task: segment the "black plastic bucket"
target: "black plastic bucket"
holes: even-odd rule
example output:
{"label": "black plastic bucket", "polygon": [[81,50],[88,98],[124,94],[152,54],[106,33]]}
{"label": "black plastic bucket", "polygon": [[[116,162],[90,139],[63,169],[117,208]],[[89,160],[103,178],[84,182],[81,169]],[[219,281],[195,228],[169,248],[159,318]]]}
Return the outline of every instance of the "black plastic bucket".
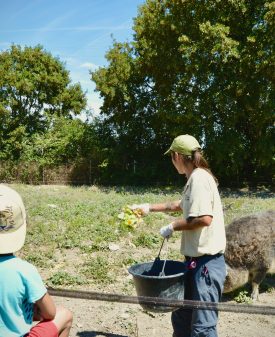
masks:
{"label": "black plastic bucket", "polygon": [[[166,260],[165,268],[164,270],[165,276],[159,276],[165,260],[156,259],[155,261],[133,265],[128,270],[130,274],[132,274],[136,290],[138,296],[153,297],[163,298],[173,300],[184,300],[184,282],[185,266],[183,262],[170,260]],[[155,312],[167,312],[174,310],[171,307],[163,306],[146,305],[142,304],[142,306],[145,310]]]}

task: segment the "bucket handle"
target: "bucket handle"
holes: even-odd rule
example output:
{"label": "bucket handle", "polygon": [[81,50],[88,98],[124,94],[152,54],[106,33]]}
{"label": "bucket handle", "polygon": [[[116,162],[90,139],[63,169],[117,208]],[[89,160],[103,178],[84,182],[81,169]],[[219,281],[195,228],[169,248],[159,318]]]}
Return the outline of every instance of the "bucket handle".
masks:
{"label": "bucket handle", "polygon": [[[165,276],[165,275],[164,271],[167,259],[168,249],[168,237],[167,240],[167,248],[166,257],[163,264],[162,270],[159,275],[160,276]],[[158,259],[160,259],[160,254],[164,244],[164,242],[166,238],[164,237],[161,245],[159,253],[156,259],[160,260]]]}
{"label": "bucket handle", "polygon": [[160,254],[164,244],[165,238],[164,236],[159,252],[158,255],[156,259],[160,259]]}

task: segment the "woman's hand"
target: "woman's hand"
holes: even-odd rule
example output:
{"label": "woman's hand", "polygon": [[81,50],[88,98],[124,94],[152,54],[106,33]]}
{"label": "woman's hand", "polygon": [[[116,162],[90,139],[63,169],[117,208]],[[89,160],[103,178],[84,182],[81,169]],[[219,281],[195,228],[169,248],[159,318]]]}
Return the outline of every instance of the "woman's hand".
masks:
{"label": "woman's hand", "polygon": [[170,225],[164,226],[160,229],[160,235],[165,238],[167,238],[167,239],[171,237],[174,231],[173,224],[173,223],[168,224]]}
{"label": "woman's hand", "polygon": [[142,215],[146,215],[150,212],[177,212],[182,211],[180,204],[181,204],[181,200],[176,200],[176,201],[161,203],[156,203],[152,204],[146,203],[138,204],[134,204],[130,206],[130,209],[135,210],[140,210],[142,214]]}
{"label": "woman's hand", "polygon": [[142,215],[147,215],[150,211],[150,204],[148,203],[145,203],[141,204],[134,204],[130,206],[130,209],[133,210],[137,210],[141,211]]}

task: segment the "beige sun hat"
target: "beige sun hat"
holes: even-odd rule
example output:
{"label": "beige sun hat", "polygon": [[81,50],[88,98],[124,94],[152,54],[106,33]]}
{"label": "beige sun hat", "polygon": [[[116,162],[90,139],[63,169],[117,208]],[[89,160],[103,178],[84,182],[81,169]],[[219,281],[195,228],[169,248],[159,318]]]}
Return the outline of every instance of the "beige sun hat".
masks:
{"label": "beige sun hat", "polygon": [[175,138],[172,143],[170,147],[164,154],[168,154],[172,152],[176,152],[188,156],[192,155],[192,152],[196,150],[201,149],[201,147],[197,140],[193,136],[186,134],[185,135],[181,135]]}
{"label": "beige sun hat", "polygon": [[6,254],[13,253],[21,249],[24,244],[26,235],[26,213],[24,205],[22,200],[19,194],[14,190],[7,186],[0,184],[0,254]]}

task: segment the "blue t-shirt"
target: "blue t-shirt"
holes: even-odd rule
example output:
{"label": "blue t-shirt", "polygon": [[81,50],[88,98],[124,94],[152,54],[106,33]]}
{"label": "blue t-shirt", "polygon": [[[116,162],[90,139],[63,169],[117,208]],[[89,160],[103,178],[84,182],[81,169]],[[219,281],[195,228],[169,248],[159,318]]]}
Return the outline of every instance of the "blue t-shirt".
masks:
{"label": "blue t-shirt", "polygon": [[0,337],[16,337],[23,336],[31,330],[33,318],[33,304],[44,296],[47,290],[37,270],[33,265],[14,256],[0,256]]}

